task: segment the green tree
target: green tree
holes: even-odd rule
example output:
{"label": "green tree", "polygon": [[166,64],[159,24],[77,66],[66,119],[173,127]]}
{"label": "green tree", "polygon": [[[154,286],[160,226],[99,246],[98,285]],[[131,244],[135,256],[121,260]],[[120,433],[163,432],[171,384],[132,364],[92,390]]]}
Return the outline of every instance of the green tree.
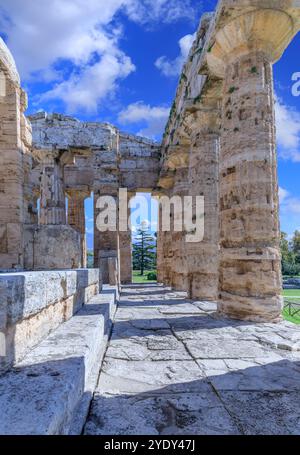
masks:
{"label": "green tree", "polygon": [[296,230],[292,239],[292,243],[291,241],[292,246],[292,250],[295,256],[295,260],[297,264],[300,264],[300,231]]}
{"label": "green tree", "polygon": [[89,268],[93,268],[94,266],[94,255],[93,251],[90,251],[90,249],[87,253],[87,267]]}
{"label": "green tree", "polygon": [[281,247],[282,261],[289,262],[290,260],[290,247],[288,239],[288,235],[284,232],[281,232],[281,243],[280,245]]}
{"label": "green tree", "polygon": [[138,228],[133,241],[133,268],[136,270],[140,270],[140,275],[143,276],[145,270],[150,270],[156,267],[156,240],[146,225],[142,224]]}
{"label": "green tree", "polygon": [[282,271],[283,275],[291,276],[300,275],[300,232],[296,231],[291,242],[288,241],[288,237],[286,233],[282,232],[281,235],[281,243],[282,265]]}

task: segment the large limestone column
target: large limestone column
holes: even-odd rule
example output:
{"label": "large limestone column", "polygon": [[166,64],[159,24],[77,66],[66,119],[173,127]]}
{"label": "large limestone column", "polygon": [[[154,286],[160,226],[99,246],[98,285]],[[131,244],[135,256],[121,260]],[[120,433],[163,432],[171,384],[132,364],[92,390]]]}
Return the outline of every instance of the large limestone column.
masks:
{"label": "large limestone column", "polygon": [[[158,218],[157,239],[157,279],[158,283],[162,283],[166,284],[166,264],[165,257],[166,237],[166,233],[162,231],[161,221],[162,213],[162,208],[159,204],[158,214]],[[157,193],[157,199],[159,199],[159,195]]]}
{"label": "large limestone column", "polygon": [[278,210],[278,189],[276,165],[276,149],[272,65],[281,55],[294,33],[292,21],[286,13],[269,9],[257,11],[243,15],[232,21],[217,33],[216,41],[208,58],[210,69],[224,78],[220,164],[220,208],[221,230],[220,294],[219,311],[231,317],[256,321],[280,321],[282,308],[281,285],[280,236]]}
{"label": "large limestone column", "polygon": [[26,108],[25,93],[21,90],[19,76],[12,56],[1,38],[0,39],[0,162],[0,269],[22,269],[24,265],[24,227],[27,217],[28,204],[26,200],[25,180],[30,152],[28,147],[31,143],[31,131],[29,125],[26,121],[23,113]]}
{"label": "large limestone column", "polygon": [[66,207],[64,185],[64,163],[62,158],[64,152],[56,152],[58,153],[50,152],[40,152],[42,156],[42,160],[43,170],[41,184],[40,213],[40,225],[66,225]]}
{"label": "large limestone column", "polygon": [[[102,196],[110,196],[114,198],[116,202],[116,208],[118,211],[118,202],[116,190],[112,190],[111,193],[103,190],[96,190],[94,193],[94,224],[95,222],[94,231],[94,266],[99,267],[103,284],[118,285],[119,279],[119,273],[116,274],[115,270],[119,271],[118,258],[119,260],[119,239],[118,226],[116,226],[116,230],[107,230],[103,232],[99,231],[97,227],[97,219],[100,212],[97,206],[98,198]],[[117,282],[114,282],[117,275]],[[114,270],[112,275],[113,268]]]}
{"label": "large limestone column", "polygon": [[[197,112],[190,116],[189,121],[192,131],[192,141],[189,170],[189,195],[194,197],[199,196],[204,196],[204,208],[205,212],[204,221],[204,237],[202,241],[196,242],[186,243],[186,251],[189,273],[189,297],[193,299],[208,300],[217,300],[218,296],[219,264],[219,204],[218,183],[219,179],[218,172],[219,150],[219,117],[218,100],[213,100],[203,105]],[[195,200],[194,198],[193,205],[195,212]]]}
{"label": "large limestone column", "polygon": [[[169,255],[173,253],[173,257],[171,257],[171,286],[176,290],[188,292],[189,287],[188,274],[188,267],[186,253],[186,247],[184,225],[181,232],[175,232],[174,226],[171,232],[171,246],[169,243]],[[175,182],[173,192],[173,196],[179,196],[182,201],[182,213],[175,213],[173,212],[174,205],[171,210],[172,217],[172,221],[176,223],[176,217],[181,217],[184,221],[184,214],[183,210],[184,206],[184,196],[188,195],[188,166],[176,169]]]}
{"label": "large limestone column", "polygon": [[85,199],[90,196],[90,192],[74,190],[68,190],[68,224],[80,233],[81,237],[82,267],[87,268],[87,255],[86,232],[85,207]]}
{"label": "large limestone column", "polygon": [[[168,286],[172,285],[171,284],[171,276],[172,264],[174,256],[174,253],[172,249],[172,231],[162,231],[162,207],[160,203],[159,205],[158,233],[157,244],[157,266],[158,282]],[[170,197],[172,190],[174,186],[175,176],[175,170],[173,165],[173,170],[162,170],[160,176],[158,184],[159,190],[156,194],[158,202],[159,202],[161,197],[166,196]]]}
{"label": "large limestone column", "polygon": [[[179,291],[188,291],[188,270],[186,258],[186,247],[184,225],[184,196],[188,195],[188,170],[190,146],[189,141],[183,138],[181,144],[179,143],[180,131],[178,131],[178,144],[169,146],[167,159],[165,164],[169,171],[173,173],[172,178],[168,177],[166,182],[164,177],[159,180],[159,185],[163,185],[167,186],[169,190],[168,195],[171,200],[176,197],[180,199],[181,203],[181,210],[176,210],[173,202],[170,208],[171,228],[170,232],[164,232],[164,240],[165,244],[163,249],[164,253],[164,258],[166,265],[164,272],[164,283]],[[175,230],[175,225],[182,221],[180,231]]]}
{"label": "large limestone column", "polygon": [[131,211],[129,204],[130,199],[135,195],[130,193],[128,195],[127,222],[127,231],[119,231],[119,256],[120,276],[120,280],[121,284],[130,284],[132,281],[132,235],[131,230],[128,226],[128,220],[130,219]]}

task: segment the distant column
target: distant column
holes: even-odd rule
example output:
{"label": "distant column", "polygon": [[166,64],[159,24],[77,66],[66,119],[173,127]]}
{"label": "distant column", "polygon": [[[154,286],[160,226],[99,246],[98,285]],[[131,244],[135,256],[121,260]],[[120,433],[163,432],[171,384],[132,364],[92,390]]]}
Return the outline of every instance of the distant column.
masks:
{"label": "distant column", "polygon": [[40,214],[40,225],[66,225],[66,205],[65,198],[64,175],[64,168],[65,164],[73,164],[73,159],[69,153],[64,151],[50,152],[43,151],[39,153],[43,169],[41,180]]}
{"label": "distant column", "polygon": [[[121,284],[130,284],[132,281],[132,236],[131,229],[128,228],[126,232],[119,231],[119,249],[120,271],[120,278]],[[127,215],[129,220],[131,213],[130,207],[128,205]],[[134,194],[128,193],[128,204],[131,198],[134,197]]]}
{"label": "distant column", "polygon": [[91,193],[84,191],[68,190],[68,224],[81,234],[81,241],[82,263],[82,267],[87,268],[87,256],[86,233],[85,206],[85,199],[89,197]]}
{"label": "distant column", "polygon": [[[217,301],[218,295],[219,265],[219,195],[218,191],[219,181],[218,171],[219,151],[219,119],[220,111],[218,108],[218,101],[214,101],[210,100],[210,103],[203,102],[202,107],[195,113],[190,118],[192,132],[192,141],[189,170],[189,195],[194,197],[199,196],[204,196],[204,237],[202,241],[193,243],[186,243],[186,254],[188,259],[189,277],[189,295],[191,299],[210,300]],[[195,208],[195,198],[193,204]]]}

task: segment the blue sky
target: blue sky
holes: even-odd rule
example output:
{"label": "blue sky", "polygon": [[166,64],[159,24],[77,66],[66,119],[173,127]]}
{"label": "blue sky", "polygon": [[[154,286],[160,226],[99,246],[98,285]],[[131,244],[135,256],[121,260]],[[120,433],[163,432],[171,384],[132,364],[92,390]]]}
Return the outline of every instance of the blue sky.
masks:
{"label": "blue sky", "polygon": [[[175,92],[181,67],[187,53],[202,12],[213,10],[218,1],[180,0],[50,0],[0,0],[0,24],[1,36],[5,39],[15,58],[22,78],[22,82],[29,95],[29,114],[41,110],[69,114],[83,120],[108,121],[127,131],[148,136],[159,140],[168,116]],[[298,35],[274,68],[278,135],[278,167],[280,187],[282,229],[290,234],[300,226],[300,97],[292,96],[292,75],[300,70],[299,50],[300,46],[300,35]],[[92,202],[87,200],[88,230],[92,230]]]}

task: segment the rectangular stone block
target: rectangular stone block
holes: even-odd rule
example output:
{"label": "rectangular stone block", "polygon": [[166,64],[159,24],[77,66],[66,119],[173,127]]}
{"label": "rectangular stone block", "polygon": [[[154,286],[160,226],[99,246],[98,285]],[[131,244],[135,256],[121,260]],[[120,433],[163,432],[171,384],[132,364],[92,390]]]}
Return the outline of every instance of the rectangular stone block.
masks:
{"label": "rectangular stone block", "polygon": [[75,314],[83,305],[99,292],[99,269],[81,269],[77,270],[42,272],[32,272],[6,273],[0,274],[0,331],[5,340],[6,350],[0,361],[0,372],[10,368],[15,361],[20,359],[33,347],[52,331]]}

